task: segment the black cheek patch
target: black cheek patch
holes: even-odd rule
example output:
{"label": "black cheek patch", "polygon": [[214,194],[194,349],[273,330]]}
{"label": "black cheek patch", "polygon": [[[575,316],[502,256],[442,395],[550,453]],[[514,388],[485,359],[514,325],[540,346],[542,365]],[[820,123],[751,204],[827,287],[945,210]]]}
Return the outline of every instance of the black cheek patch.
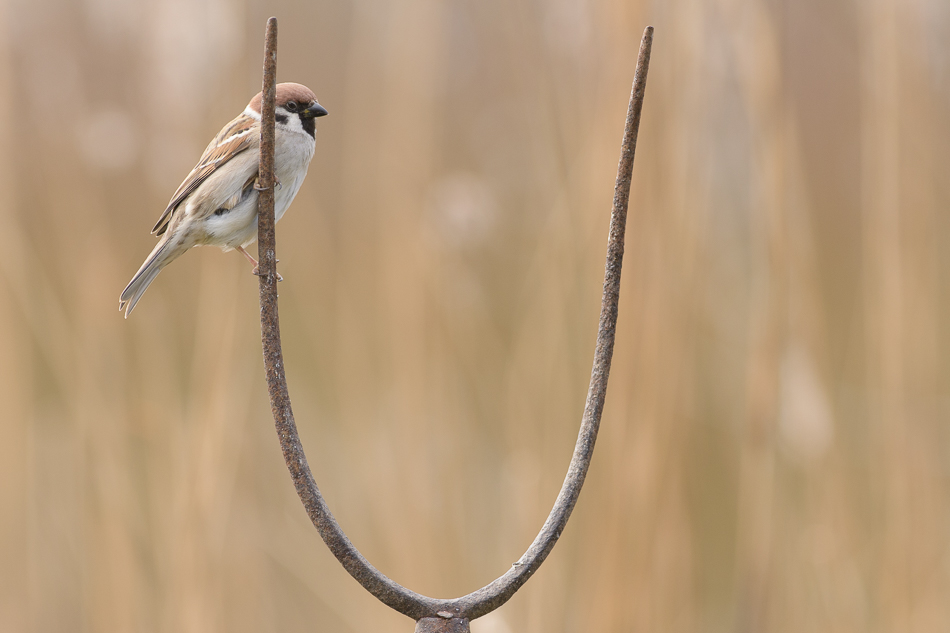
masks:
{"label": "black cheek patch", "polygon": [[279,123],[283,124],[287,123],[288,119],[288,116],[279,113],[275,115],[276,117],[276,122]]}

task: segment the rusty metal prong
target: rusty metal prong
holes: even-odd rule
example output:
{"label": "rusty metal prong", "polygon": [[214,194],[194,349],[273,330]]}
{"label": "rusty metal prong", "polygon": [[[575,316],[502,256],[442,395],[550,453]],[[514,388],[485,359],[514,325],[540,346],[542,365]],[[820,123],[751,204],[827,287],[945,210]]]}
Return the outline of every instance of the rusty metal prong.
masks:
{"label": "rusty metal prong", "polygon": [[[417,621],[416,633],[470,633],[469,620],[483,616],[505,603],[540,567],[561,535],[574,508],[589,468],[602,415],[616,332],[625,231],[633,165],[653,38],[653,27],[647,27],[643,34],[627,114],[611,214],[600,319],[586,404],[568,472],[554,506],[536,538],[522,557],[500,577],[480,589],[460,598],[441,600],[420,595],[398,584],[373,567],[349,540],[330,511],[313,478],[293,416],[281,346],[276,286],[270,274],[261,275],[260,290],[262,343],[267,384],[276,429],[284,459],[307,514],[328,547],[351,576],[383,603]],[[267,23],[263,85],[261,149],[259,172],[263,183],[274,183],[274,112],[275,108],[277,20],[271,17]],[[275,273],[274,192],[268,186],[259,196],[259,249],[261,270]]]}

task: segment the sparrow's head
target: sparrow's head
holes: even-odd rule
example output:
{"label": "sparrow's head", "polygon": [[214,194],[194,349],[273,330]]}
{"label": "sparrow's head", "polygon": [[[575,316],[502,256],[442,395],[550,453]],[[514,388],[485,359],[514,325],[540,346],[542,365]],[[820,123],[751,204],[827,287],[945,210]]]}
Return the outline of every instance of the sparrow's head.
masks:
{"label": "sparrow's head", "polygon": [[[297,131],[307,133],[313,138],[315,131],[314,119],[328,114],[327,110],[319,104],[313,92],[301,84],[288,82],[277,84],[276,89],[275,110],[277,126],[290,131]],[[260,117],[261,111],[262,94],[258,93],[247,106]]]}

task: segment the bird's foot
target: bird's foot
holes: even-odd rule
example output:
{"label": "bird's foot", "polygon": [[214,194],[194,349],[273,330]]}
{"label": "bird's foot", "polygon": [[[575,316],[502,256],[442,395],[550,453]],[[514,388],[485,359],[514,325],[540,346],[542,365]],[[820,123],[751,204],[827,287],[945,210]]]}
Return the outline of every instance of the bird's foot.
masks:
{"label": "bird's foot", "polygon": [[[252,274],[258,276],[262,275],[259,271],[259,262],[254,258],[242,247],[235,248],[244,255],[253,265]],[[277,278],[278,282],[283,280],[282,276],[278,274]],[[275,263],[279,263],[279,258]]]}
{"label": "bird's foot", "polygon": [[[256,276],[261,276],[262,274],[259,270],[259,266],[255,266],[252,271],[252,274]],[[279,282],[283,281],[283,280],[282,276],[278,273],[277,274],[277,281]]]}
{"label": "bird's foot", "polygon": [[[256,178],[254,186],[254,189],[258,191],[263,191],[268,189],[268,187],[262,187],[260,184],[260,178]],[[274,183],[277,190],[281,189],[282,185],[279,179],[275,173],[274,178]]]}

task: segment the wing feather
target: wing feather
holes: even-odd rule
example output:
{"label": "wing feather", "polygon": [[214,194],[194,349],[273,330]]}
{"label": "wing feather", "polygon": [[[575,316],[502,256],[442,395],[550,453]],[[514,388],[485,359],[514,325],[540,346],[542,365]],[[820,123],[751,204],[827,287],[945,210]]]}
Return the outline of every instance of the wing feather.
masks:
{"label": "wing feather", "polygon": [[244,112],[221,130],[206,148],[198,163],[181,184],[152,230],[152,234],[161,235],[166,231],[176,210],[188,196],[192,193],[213,173],[220,167],[239,154],[251,147],[254,142],[259,140],[257,132],[259,125],[258,121]]}

